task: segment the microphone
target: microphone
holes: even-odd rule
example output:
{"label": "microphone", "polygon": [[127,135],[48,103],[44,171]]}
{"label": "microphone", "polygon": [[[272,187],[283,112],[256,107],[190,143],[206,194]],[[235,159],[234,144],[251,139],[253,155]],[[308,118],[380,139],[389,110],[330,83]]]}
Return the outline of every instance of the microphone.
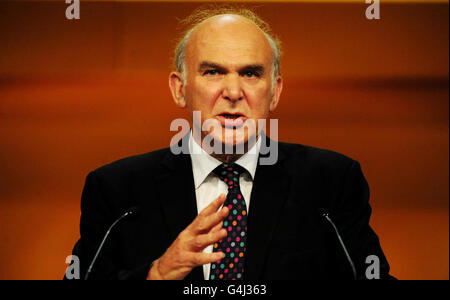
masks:
{"label": "microphone", "polygon": [[113,227],[122,220],[130,216],[134,216],[138,214],[140,209],[138,209],[140,208],[135,206],[130,208],[122,215],[110,226],[105,235],[88,269],[84,278],[84,280],[87,280],[89,275],[91,272],[94,264],[103,246]]}
{"label": "microphone", "polygon": [[334,223],[329,216],[329,214],[327,210],[323,208],[319,208],[318,210],[319,214],[327,220],[333,227],[337,236],[341,246],[344,251],[348,261],[352,269],[354,279],[357,280],[357,275],[355,267],[353,262],[349,254],[337,229],[337,228]]}

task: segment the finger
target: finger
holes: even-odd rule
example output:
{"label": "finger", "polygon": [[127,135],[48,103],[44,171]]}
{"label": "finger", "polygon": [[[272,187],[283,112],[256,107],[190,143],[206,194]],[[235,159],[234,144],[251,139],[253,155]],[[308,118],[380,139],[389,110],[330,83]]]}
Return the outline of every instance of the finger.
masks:
{"label": "finger", "polygon": [[217,225],[212,228],[210,232],[213,233],[218,231],[222,228],[223,224],[223,221],[221,221],[221,222],[217,224]]}
{"label": "finger", "polygon": [[200,252],[192,252],[188,254],[188,255],[193,266],[199,266],[210,263],[216,262],[220,260],[225,256],[223,252],[206,253]]}
{"label": "finger", "polygon": [[220,207],[224,203],[226,198],[225,194],[222,193],[213,201],[205,208],[200,212],[199,216],[207,216],[212,214],[217,211]]}
{"label": "finger", "polygon": [[196,235],[209,232],[212,228],[216,226],[221,222],[228,216],[229,212],[229,208],[227,207],[223,207],[222,209],[215,213],[209,216],[200,218],[195,223],[193,227],[193,233]]}
{"label": "finger", "polygon": [[197,235],[194,239],[193,241],[191,250],[196,251],[200,251],[207,247],[208,246],[219,241],[223,239],[227,236],[227,230],[225,229],[221,229],[221,230],[214,232],[210,232],[206,234]]}
{"label": "finger", "polygon": [[209,231],[213,225],[214,226],[224,218],[229,212],[223,212],[216,216],[212,218],[207,218],[217,212],[221,205],[225,202],[226,196],[222,194],[217,198],[213,202],[200,212],[198,216],[194,220],[188,227],[190,232],[195,235],[201,232]]}

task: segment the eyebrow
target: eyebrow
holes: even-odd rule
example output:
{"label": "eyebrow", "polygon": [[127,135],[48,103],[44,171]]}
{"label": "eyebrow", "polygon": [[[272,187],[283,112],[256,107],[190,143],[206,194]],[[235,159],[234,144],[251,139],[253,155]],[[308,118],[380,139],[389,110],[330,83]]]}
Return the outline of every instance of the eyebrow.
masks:
{"label": "eyebrow", "polygon": [[[259,64],[249,64],[251,65],[246,65],[242,67],[239,69],[239,73],[243,73],[251,71],[256,73],[263,74],[265,69],[263,65]],[[225,71],[228,69],[227,68],[216,63],[206,61],[202,61],[199,66],[199,70],[200,72],[206,69],[216,69],[220,71]]]}
{"label": "eyebrow", "polygon": [[199,67],[199,71],[202,71],[206,69],[211,69],[226,70],[226,68],[215,63],[206,61],[204,61],[200,63]]}

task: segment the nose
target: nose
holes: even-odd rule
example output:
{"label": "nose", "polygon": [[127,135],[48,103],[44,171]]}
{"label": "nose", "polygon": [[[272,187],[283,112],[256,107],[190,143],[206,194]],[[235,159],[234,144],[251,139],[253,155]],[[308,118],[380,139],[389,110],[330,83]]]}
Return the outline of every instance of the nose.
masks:
{"label": "nose", "polygon": [[227,100],[233,102],[239,101],[243,99],[244,94],[241,85],[240,78],[238,74],[228,74],[226,75],[223,81],[223,97]]}

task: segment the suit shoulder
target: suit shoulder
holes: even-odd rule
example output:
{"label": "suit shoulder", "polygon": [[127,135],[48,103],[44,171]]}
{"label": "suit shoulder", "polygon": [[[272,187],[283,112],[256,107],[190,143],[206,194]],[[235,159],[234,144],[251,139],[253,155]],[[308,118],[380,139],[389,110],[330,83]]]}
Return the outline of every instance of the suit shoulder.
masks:
{"label": "suit shoulder", "polygon": [[100,167],[96,168],[93,172],[99,175],[106,176],[114,176],[127,175],[145,170],[152,169],[156,168],[162,160],[167,154],[170,150],[170,148],[165,148],[150,152],[131,156],[120,159],[107,164]]}
{"label": "suit shoulder", "polygon": [[284,151],[287,160],[293,163],[297,162],[303,165],[306,163],[312,166],[331,167],[345,167],[351,165],[356,162],[355,160],[346,155],[339,153],[335,151],[312,146],[300,144],[289,143],[279,142],[280,151]]}

